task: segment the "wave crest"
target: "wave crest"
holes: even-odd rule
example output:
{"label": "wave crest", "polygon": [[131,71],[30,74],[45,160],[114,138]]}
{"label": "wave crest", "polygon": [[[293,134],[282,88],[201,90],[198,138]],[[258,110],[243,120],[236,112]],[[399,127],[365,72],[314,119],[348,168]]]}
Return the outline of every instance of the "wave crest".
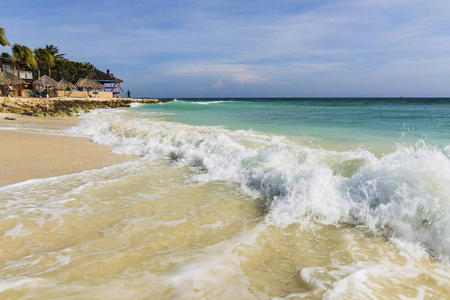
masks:
{"label": "wave crest", "polygon": [[347,151],[334,151],[310,148],[293,143],[282,137],[259,134],[249,131],[232,131],[216,127],[200,127],[134,118],[126,112],[101,111],[83,115],[80,125],[71,132],[91,136],[94,142],[111,146],[117,152],[146,156],[162,155],[178,163],[192,165],[196,170],[192,179],[204,182],[220,180],[239,184],[244,192],[254,197],[264,198],[268,209],[267,220],[279,226],[286,226],[295,222],[306,227],[315,222],[328,225],[353,224],[363,224],[376,234],[413,243],[418,243],[440,259],[448,261],[450,254],[450,159],[445,153],[437,149],[429,149],[425,145],[414,147],[399,147],[397,151],[378,158],[367,150]]}

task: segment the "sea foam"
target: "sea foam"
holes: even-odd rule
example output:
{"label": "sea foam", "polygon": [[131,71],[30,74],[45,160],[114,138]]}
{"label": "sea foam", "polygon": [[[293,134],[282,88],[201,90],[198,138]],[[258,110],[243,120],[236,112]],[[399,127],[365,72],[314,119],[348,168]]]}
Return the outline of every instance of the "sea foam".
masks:
{"label": "sea foam", "polygon": [[138,155],[143,157],[162,156],[173,162],[193,167],[192,180],[203,182],[218,180],[238,184],[242,191],[252,196],[265,199],[267,210],[266,220],[280,227],[295,223],[305,226],[316,223],[339,226],[343,224],[365,225],[375,234],[418,245],[442,260],[448,261],[450,256],[450,163],[448,152],[421,145],[414,147],[400,147],[394,152],[378,157],[367,150],[337,151],[311,148],[291,142],[282,136],[273,136],[247,131],[233,131],[217,127],[199,127],[140,118],[127,111],[115,110],[84,114],[78,127],[71,129],[71,133],[90,136],[94,142],[111,146],[115,152]]}

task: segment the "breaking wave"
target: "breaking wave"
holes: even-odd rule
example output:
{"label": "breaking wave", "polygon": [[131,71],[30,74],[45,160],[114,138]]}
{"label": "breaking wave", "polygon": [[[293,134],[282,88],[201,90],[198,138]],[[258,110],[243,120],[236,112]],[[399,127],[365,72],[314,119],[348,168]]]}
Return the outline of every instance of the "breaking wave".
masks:
{"label": "breaking wave", "polygon": [[411,147],[398,146],[397,151],[378,157],[368,150],[336,151],[310,148],[292,141],[283,136],[275,136],[240,130],[234,131],[218,127],[201,127],[137,118],[128,111],[96,111],[82,116],[79,126],[71,129],[71,133],[90,136],[94,142],[111,146],[115,152],[132,154],[146,157],[163,156],[175,163],[190,165],[194,170],[192,179],[200,182],[225,181],[239,185],[242,192],[256,198],[264,199],[267,210],[266,220],[280,227],[295,223],[305,227],[315,223],[338,226],[345,224],[364,225],[375,234],[423,247],[429,253],[448,263],[450,256],[450,170],[449,148],[442,150],[428,147],[425,143]]}
{"label": "breaking wave", "polygon": [[228,100],[223,100],[205,101],[187,101],[179,100],[175,99],[174,101],[176,102],[183,103],[199,105],[207,105],[214,104],[227,103],[231,103],[236,101]]}
{"label": "breaking wave", "polygon": [[192,104],[202,105],[217,104],[224,103],[235,102],[233,101],[199,101],[195,102],[188,102]]}

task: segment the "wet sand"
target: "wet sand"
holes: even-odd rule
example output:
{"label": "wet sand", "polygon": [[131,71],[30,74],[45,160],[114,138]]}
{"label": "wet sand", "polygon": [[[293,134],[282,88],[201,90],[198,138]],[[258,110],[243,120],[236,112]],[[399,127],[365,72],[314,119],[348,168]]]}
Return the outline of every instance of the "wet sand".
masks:
{"label": "wet sand", "polygon": [[[35,178],[43,178],[75,173],[87,170],[100,168],[134,159],[134,156],[113,154],[110,148],[92,143],[88,138],[56,135],[57,132],[76,125],[78,121],[78,117],[40,118],[10,114],[0,113],[0,186],[3,186]],[[16,119],[14,120],[5,120],[5,117]]]}

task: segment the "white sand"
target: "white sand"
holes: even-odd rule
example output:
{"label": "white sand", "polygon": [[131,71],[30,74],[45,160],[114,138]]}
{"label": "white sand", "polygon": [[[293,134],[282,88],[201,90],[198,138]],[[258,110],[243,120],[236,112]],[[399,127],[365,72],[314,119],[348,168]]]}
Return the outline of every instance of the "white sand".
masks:
{"label": "white sand", "polygon": [[[86,170],[99,168],[134,159],[134,156],[113,154],[109,147],[92,143],[88,138],[43,134],[41,132],[68,128],[78,123],[78,118],[74,117],[42,118],[0,113],[0,186],[11,184],[34,178],[42,178],[74,173]],[[33,128],[39,128],[39,133],[33,133]],[[5,120],[5,117],[15,118],[17,120]]]}

